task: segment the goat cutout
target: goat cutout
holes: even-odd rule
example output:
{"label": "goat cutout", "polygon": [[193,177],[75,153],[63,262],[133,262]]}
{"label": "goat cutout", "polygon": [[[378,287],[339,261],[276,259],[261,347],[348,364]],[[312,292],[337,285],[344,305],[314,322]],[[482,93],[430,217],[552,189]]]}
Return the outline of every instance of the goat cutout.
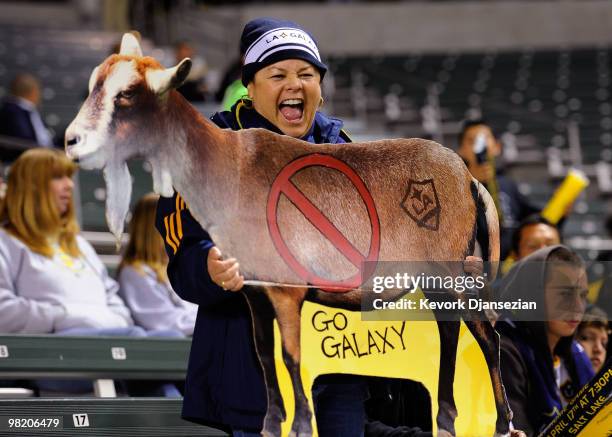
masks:
{"label": "goat cutout", "polygon": [[[268,406],[262,434],[279,437],[290,401],[282,396],[279,375],[289,371],[294,403],[290,434],[305,437],[315,433],[308,381],[302,376],[309,371],[301,366],[301,358],[308,345],[301,340],[302,313],[311,303],[344,310],[347,317],[357,317],[363,291],[358,287],[342,293],[328,293],[314,288],[293,272],[276,249],[267,227],[266,202],[274,176],[297,157],[316,154],[327,155],[352,167],[372,195],[380,221],[380,261],[461,261],[479,245],[486,260],[496,262],[499,258],[499,230],[496,210],[486,190],[470,174],[459,156],[434,142],[420,139],[401,139],[332,145],[312,144],[262,129],[222,130],[200,115],[182,96],[165,85],[175,86],[188,67],[188,60],[166,70],[155,59],[144,57],[133,47],[135,38],[123,36],[131,55],[110,56],[99,67],[96,86],[66,131],[66,153],[86,168],[104,168],[108,194],[107,217],[112,233],[120,236],[129,200],[129,174],[124,162],[133,157],[144,156],[154,168],[154,188],[166,196],[172,185],[189,206],[189,212],[207,231],[223,253],[239,260],[242,274],[251,283],[268,284],[264,286],[245,285],[243,292],[251,309],[256,347],[266,382]],[[437,321],[437,328],[429,327],[427,337],[440,338],[438,353],[426,348],[426,357],[440,363],[434,376],[438,388],[434,403],[434,428],[454,434],[457,415],[474,418],[477,413],[465,404],[456,404],[454,389],[461,326],[467,327],[488,364],[478,380],[490,380],[494,395],[495,423],[491,426],[497,436],[509,433],[510,412],[499,373],[499,339],[489,322],[474,320],[463,322]],[[338,176],[319,168],[303,172],[293,181],[357,249],[365,247],[370,236],[370,224],[363,212],[362,201],[354,196]],[[278,209],[279,224],[289,247],[308,270],[333,278],[348,278],[355,268],[334,247],[327,244],[287,201],[281,200]],[[430,217],[421,224],[435,225],[439,233],[420,225],[400,206],[406,195],[406,181],[436,181],[435,199],[439,207],[434,224]],[[115,110],[115,96],[131,86],[130,112]],[[275,347],[282,347],[283,369],[275,367]],[[92,120],[94,94],[99,92],[98,117]],[[276,320],[282,341],[271,341]],[[397,300],[404,291],[386,294],[386,300]],[[367,372],[360,368],[329,369],[329,371]],[[391,370],[377,366],[380,376],[393,376]],[[476,232],[477,216],[487,227]],[[324,353],[314,360],[325,364]],[[431,372],[432,365],[418,370]],[[397,376],[421,378],[418,374]],[[458,269],[452,275],[464,275]]]}

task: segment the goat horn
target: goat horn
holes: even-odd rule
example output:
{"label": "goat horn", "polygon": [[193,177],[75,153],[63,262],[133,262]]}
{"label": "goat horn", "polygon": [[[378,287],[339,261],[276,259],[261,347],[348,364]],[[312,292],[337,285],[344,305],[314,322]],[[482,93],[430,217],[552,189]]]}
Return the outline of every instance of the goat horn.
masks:
{"label": "goat horn", "polygon": [[120,49],[120,53],[118,54],[130,56],[142,57],[142,51],[137,37],[132,33],[125,33],[122,38]]}

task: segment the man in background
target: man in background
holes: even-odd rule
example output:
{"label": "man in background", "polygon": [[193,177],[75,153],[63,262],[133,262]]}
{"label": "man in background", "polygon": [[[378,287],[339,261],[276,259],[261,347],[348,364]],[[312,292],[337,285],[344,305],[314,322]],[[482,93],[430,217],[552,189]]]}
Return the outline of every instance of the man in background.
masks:
{"label": "man in background", "polygon": [[41,118],[38,108],[41,98],[41,89],[39,81],[31,74],[23,73],[17,75],[10,84],[10,94],[5,100],[0,110],[0,135],[12,137],[19,139],[30,141],[42,147],[53,147],[52,139]]}
{"label": "man in background", "polygon": [[532,253],[544,247],[562,244],[559,228],[538,214],[533,214],[522,220],[516,229],[512,237],[512,254],[514,259],[518,261],[526,257]]}
{"label": "man in background", "polygon": [[464,161],[474,178],[481,182],[490,193],[495,203],[499,215],[500,225],[501,260],[505,259],[509,254],[511,250],[512,235],[522,220],[531,214],[539,212],[539,208],[532,205],[520,192],[516,184],[510,179],[498,172],[494,161],[501,153],[501,145],[496,138],[491,128],[483,119],[464,122],[463,127],[459,135],[459,147],[457,151]]}

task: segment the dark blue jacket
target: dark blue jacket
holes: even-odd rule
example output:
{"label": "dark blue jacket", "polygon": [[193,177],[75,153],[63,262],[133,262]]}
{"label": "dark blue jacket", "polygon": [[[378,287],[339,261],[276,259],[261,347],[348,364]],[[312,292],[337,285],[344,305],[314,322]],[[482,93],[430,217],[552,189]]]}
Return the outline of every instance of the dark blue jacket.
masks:
{"label": "dark blue jacket", "polygon": [[[513,322],[507,319],[498,322],[495,327],[501,337],[501,372],[507,396],[514,413],[513,424],[516,428],[525,431],[528,436],[537,434],[557,416],[563,408],[554,377],[552,357],[543,337],[542,329],[537,328],[545,322]],[[594,374],[590,361],[582,347],[570,337],[564,337],[556,348],[569,372],[571,381],[561,388],[567,398],[574,397],[584,385],[588,383]]]}
{"label": "dark blue jacket", "polygon": [[0,109],[0,135],[8,136],[31,141],[35,143],[37,142],[36,134],[31,122],[30,113],[13,102],[9,100],[5,101]]}
{"label": "dark blue jacket", "polygon": [[[536,303],[536,309],[525,312],[503,311],[494,328],[499,332],[501,344],[500,359],[500,370],[507,397],[514,414],[513,421],[515,428],[525,431],[528,436],[535,435],[558,415],[562,408],[562,401],[557,391],[557,384],[555,380],[553,358],[548,341],[546,320],[548,269],[554,252],[559,251],[572,252],[569,248],[559,245],[542,248],[517,262],[497,285],[496,294],[505,302],[530,301]],[[593,376],[591,364],[585,353],[571,335],[558,340],[553,353],[561,359],[569,374],[570,381],[559,388],[566,399],[574,397],[579,391]]]}
{"label": "dark blue jacket", "polygon": [[[174,290],[184,299],[199,305],[199,309],[191,348],[182,414],[185,419],[197,422],[233,428],[259,431],[262,427],[267,404],[263,375],[255,351],[249,309],[242,293],[226,292],[212,282],[207,270],[206,261],[209,249],[214,245],[208,233],[195,221],[181,197],[176,192],[172,198],[160,198],[157,208],[156,226],[163,238],[169,258],[168,275]],[[244,102],[239,102],[229,111],[215,114],[212,119],[219,127],[235,129],[259,127],[279,133],[278,129],[252,109],[245,106]],[[341,131],[342,121],[317,113],[312,128],[303,139],[315,143],[343,143],[351,140]]]}

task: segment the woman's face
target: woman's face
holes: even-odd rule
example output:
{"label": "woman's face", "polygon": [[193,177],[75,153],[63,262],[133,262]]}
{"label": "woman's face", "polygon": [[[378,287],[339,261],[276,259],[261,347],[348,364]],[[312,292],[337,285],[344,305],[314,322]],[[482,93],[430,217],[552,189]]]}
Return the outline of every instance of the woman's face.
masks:
{"label": "woman's face", "polygon": [[580,329],[578,336],[578,340],[583,347],[592,364],[595,374],[601,369],[606,359],[606,355],[608,339],[608,334],[605,328],[597,326],[587,326]]}
{"label": "woman's face", "polygon": [[564,337],[573,335],[582,319],[586,306],[586,298],[588,291],[586,273],[584,269],[566,264],[561,264],[556,262],[548,267],[547,280],[545,290],[545,300],[547,319],[547,327],[550,333],[558,337]]}
{"label": "woman's face", "polygon": [[248,86],[249,95],[253,101],[255,110],[287,135],[297,138],[304,136],[308,131],[312,124],[321,99],[320,74],[316,68],[306,61],[295,59],[288,59],[270,65],[258,71]]}
{"label": "woman's face", "polygon": [[68,211],[72,197],[72,193],[74,185],[72,178],[69,176],[65,175],[52,178],[50,184],[51,195],[61,216],[62,216]]}

